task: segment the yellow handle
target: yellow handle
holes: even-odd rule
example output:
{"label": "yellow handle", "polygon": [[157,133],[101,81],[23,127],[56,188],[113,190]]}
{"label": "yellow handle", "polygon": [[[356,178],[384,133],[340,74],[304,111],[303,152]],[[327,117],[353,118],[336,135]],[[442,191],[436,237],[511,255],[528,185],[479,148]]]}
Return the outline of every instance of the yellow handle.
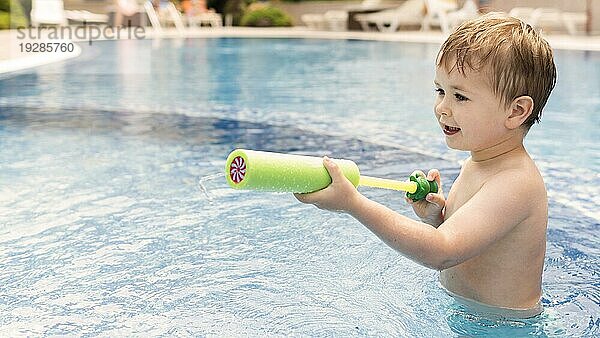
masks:
{"label": "yellow handle", "polygon": [[394,190],[407,191],[405,192],[414,193],[417,189],[417,183],[413,182],[409,182],[378,178],[368,176],[364,176],[360,175],[359,185],[364,186]]}

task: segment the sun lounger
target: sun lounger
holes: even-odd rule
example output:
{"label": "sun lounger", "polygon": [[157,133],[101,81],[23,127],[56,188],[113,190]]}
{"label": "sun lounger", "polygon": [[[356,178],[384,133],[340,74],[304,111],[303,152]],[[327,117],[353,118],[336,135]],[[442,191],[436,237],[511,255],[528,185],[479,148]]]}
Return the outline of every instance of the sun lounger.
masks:
{"label": "sun lounger", "polygon": [[430,30],[432,26],[438,26],[445,33],[449,32],[450,23],[449,25],[447,13],[458,10],[458,5],[456,1],[436,0],[425,0],[426,10],[426,14],[423,20],[422,30]]}
{"label": "sun lounger", "polygon": [[65,13],[63,0],[32,0],[31,21],[31,26],[51,25],[68,26],[68,20]]}
{"label": "sun lounger", "polygon": [[193,16],[187,16],[187,20],[190,26],[203,26],[208,25],[212,27],[223,27],[223,22],[222,15],[218,13],[210,12],[205,13],[200,13]]}
{"label": "sun lounger", "polygon": [[468,20],[473,19],[479,16],[479,9],[477,4],[472,0],[466,0],[462,7],[458,10],[445,13],[447,18],[445,21],[447,25],[446,27],[440,27],[444,33],[449,33],[457,27],[462,23]]}
{"label": "sun lounger", "polygon": [[530,20],[535,8],[529,7],[514,7],[509,11],[508,15],[515,18],[519,19],[524,22],[531,24]]}
{"label": "sun lounger", "polygon": [[364,0],[358,7],[356,6],[345,7],[344,10],[329,10],[322,14],[312,13],[301,15],[301,21],[310,29],[319,30],[344,31],[348,29],[348,23],[349,15],[348,11],[359,9],[362,10],[367,10],[381,6],[381,0]]}
{"label": "sun lounger", "polygon": [[320,30],[343,31],[347,30],[348,16],[348,12],[344,11],[336,10],[326,11],[324,14],[305,14],[300,17],[303,22],[309,29]]}
{"label": "sun lounger", "polygon": [[[585,31],[585,27],[587,23],[587,17],[586,13],[582,12],[563,12],[562,17],[563,23],[567,31],[571,35],[577,35]],[[578,29],[578,26],[583,29]]]}
{"label": "sun lounger", "polygon": [[64,12],[68,20],[80,22],[100,24],[101,23],[107,23],[109,19],[108,15],[100,14],[93,13],[85,10],[69,10]]}
{"label": "sun lounger", "polygon": [[556,8],[542,8],[520,7],[515,7],[507,14],[520,19],[529,24],[536,29],[547,30],[560,30],[564,29],[571,35],[576,35],[583,31],[577,28],[585,26],[587,19],[586,14],[582,12],[564,12]]}
{"label": "sun lounger", "polygon": [[329,30],[334,31],[344,31],[347,29],[348,17],[348,12],[344,11],[335,10],[332,10],[325,12],[324,17],[326,23]]}
{"label": "sun lounger", "polygon": [[421,26],[424,18],[424,4],[423,0],[408,0],[399,7],[392,9],[380,11],[375,13],[365,14],[359,14],[355,15],[355,19],[360,22],[363,30],[369,30],[369,25],[374,24],[379,31],[388,32],[395,32],[401,25],[408,25]]}
{"label": "sun lounger", "polygon": [[151,24],[158,35],[162,35],[163,31],[163,25],[169,24],[173,23],[179,33],[182,37],[185,33],[185,28],[181,14],[175,7],[173,3],[169,2],[163,7],[156,11],[152,5],[151,1],[146,1],[144,4],[144,8],[150,20]]}
{"label": "sun lounger", "polygon": [[32,8],[30,13],[32,26],[49,25],[68,26],[68,20],[90,23],[104,23],[108,22],[108,16],[83,10],[65,10],[63,0],[32,0]]}
{"label": "sun lounger", "polygon": [[206,1],[202,0],[192,0],[187,2],[187,5],[183,6],[182,2],[182,7],[184,14],[184,16],[189,26],[200,26],[223,27],[223,19],[222,15],[207,7]]}
{"label": "sun lounger", "polygon": [[325,30],[327,29],[327,25],[323,14],[305,14],[301,15],[301,21],[305,24],[307,28],[315,30]]}

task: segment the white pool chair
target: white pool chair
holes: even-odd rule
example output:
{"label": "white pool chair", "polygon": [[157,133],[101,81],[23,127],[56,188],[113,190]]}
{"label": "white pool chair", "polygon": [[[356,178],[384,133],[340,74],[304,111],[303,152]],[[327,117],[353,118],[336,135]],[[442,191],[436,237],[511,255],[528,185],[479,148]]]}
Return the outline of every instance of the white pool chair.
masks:
{"label": "white pool chair", "polygon": [[448,18],[448,13],[453,12],[458,10],[458,4],[456,1],[436,0],[425,0],[426,10],[426,14],[422,26],[422,30],[430,30],[434,26],[438,26],[445,34],[449,33],[450,29],[450,24]]}
{"label": "white pool chair", "polygon": [[584,28],[587,22],[587,15],[583,12],[564,12],[555,8],[542,8],[516,7],[509,12],[509,15],[517,18],[531,25],[533,28],[541,30],[546,29],[550,30],[555,29],[561,30],[564,29],[571,35],[577,35],[584,31],[583,26]]}
{"label": "white pool chair", "polygon": [[508,15],[512,17],[514,17],[521,20],[522,21],[531,25],[531,16],[536,8],[528,7],[514,7],[509,11]]}
{"label": "white pool chair", "polygon": [[424,18],[424,0],[408,0],[397,8],[390,9],[368,14],[358,14],[354,16],[355,20],[359,22],[363,30],[369,30],[369,25],[374,24],[380,32],[395,32],[401,25],[410,25],[421,26]]}
{"label": "white pool chair", "polygon": [[307,28],[314,30],[326,30],[327,28],[327,24],[323,14],[305,14],[301,15],[301,21],[305,24]]}
{"label": "white pool chair", "polygon": [[144,4],[144,8],[150,20],[152,26],[157,34],[161,35],[164,33],[163,26],[172,23],[176,28],[180,36],[185,35],[185,25],[184,25],[181,13],[175,8],[174,4],[170,2],[157,12],[154,8],[151,1],[146,1]]}
{"label": "white pool chair", "polygon": [[322,14],[318,13],[310,13],[301,15],[301,21],[305,24],[307,28],[315,30],[320,30],[343,31],[347,30],[348,22],[348,10],[359,8],[365,10],[376,8],[381,6],[381,0],[363,0],[359,6],[350,6],[345,8],[345,10],[329,10]]}
{"label": "white pool chair", "polygon": [[162,28],[158,14],[155,10],[151,1],[146,1],[143,6],[150,21],[151,25],[156,33],[159,37],[163,33]]}
{"label": "white pool chair", "polygon": [[332,10],[325,12],[324,17],[326,23],[329,30],[334,31],[346,31],[348,23],[348,12],[344,11],[335,10]]}
{"label": "white pool chair", "polygon": [[108,23],[109,19],[108,15],[100,14],[93,13],[85,10],[70,10],[64,12],[68,20],[90,23],[99,24],[103,24]]}
{"label": "white pool chair", "polygon": [[458,10],[445,13],[447,17],[445,21],[448,25],[445,27],[441,27],[442,31],[448,34],[462,23],[468,20],[476,18],[480,15],[478,5],[472,0],[466,0],[462,7]]}
{"label": "white pool chair", "polygon": [[361,8],[366,9],[377,7],[381,6],[382,2],[381,0],[363,0],[360,5]]}
{"label": "white pool chair", "polygon": [[569,12],[564,12],[555,8],[537,8],[531,13],[530,22],[534,28],[552,30],[554,29],[559,30],[565,29],[570,35],[577,35],[578,31],[577,26],[585,26],[587,18],[585,13]]}
{"label": "white pool chair", "polygon": [[31,26],[48,25],[68,26],[68,20],[90,23],[108,23],[108,15],[98,14],[83,10],[65,10],[63,0],[32,0],[31,21]]}
{"label": "white pool chair", "polygon": [[146,17],[144,8],[139,4],[138,0],[116,0],[116,9],[114,19],[114,26],[119,27],[123,25],[123,21],[124,17],[130,17],[136,14],[140,13],[140,23],[141,27],[146,26]]}
{"label": "white pool chair", "polygon": [[536,8],[532,13],[530,17],[529,22],[534,28],[549,30],[563,29],[562,11],[558,9],[554,8]]}
{"label": "white pool chair", "polygon": [[223,19],[221,14],[213,12],[207,12],[205,13],[199,13],[192,16],[187,16],[187,21],[189,26],[203,26],[208,25],[212,27],[223,27]]}
{"label": "white pool chair", "polygon": [[31,26],[51,25],[68,26],[68,20],[64,9],[64,5],[63,0],[32,0],[32,7],[30,15],[31,19]]}
{"label": "white pool chair", "polygon": [[[571,35],[578,35],[585,31],[585,27],[587,23],[587,17],[586,13],[582,12],[563,12],[562,17],[563,23],[567,31]],[[583,29],[578,29],[579,26]]]}

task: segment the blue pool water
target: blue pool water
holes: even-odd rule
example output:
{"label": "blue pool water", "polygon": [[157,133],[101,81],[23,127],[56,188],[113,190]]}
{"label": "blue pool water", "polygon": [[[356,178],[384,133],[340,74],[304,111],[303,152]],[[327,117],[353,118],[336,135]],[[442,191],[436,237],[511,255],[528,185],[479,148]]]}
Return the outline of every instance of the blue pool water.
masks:
{"label": "blue pool water", "polygon": [[[447,189],[455,177],[466,154],[447,150],[432,114],[434,45],[355,41],[260,39],[197,39],[187,40],[101,42],[83,47],[83,54],[75,59],[0,77],[0,335],[90,335],[115,336],[144,335],[261,335],[478,336],[598,336],[600,330],[599,199],[600,54],[556,51],[559,80],[539,126],[534,126],[526,141],[545,178],[551,200],[543,300],[545,312],[535,320],[503,321],[473,315],[453,302],[437,285],[437,274],[396,254],[350,216],[324,212],[297,202],[291,195],[233,191],[219,178],[204,181],[210,196],[201,193],[199,179],[221,172],[227,152],[237,147],[355,159],[364,174],[404,179],[414,169],[440,168]],[[380,190],[363,190],[366,195],[408,216],[412,213],[399,194]]]}

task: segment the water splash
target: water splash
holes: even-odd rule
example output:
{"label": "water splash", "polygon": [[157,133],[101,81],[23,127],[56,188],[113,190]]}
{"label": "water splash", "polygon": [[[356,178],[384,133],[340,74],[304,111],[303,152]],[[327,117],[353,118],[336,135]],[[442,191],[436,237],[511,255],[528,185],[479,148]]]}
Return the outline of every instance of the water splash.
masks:
{"label": "water splash", "polygon": [[206,185],[207,182],[212,181],[216,179],[224,177],[226,175],[223,173],[215,173],[217,174],[208,175],[201,177],[198,182],[199,187],[204,196],[206,197],[209,202],[213,202],[213,197],[212,195],[207,188]]}

